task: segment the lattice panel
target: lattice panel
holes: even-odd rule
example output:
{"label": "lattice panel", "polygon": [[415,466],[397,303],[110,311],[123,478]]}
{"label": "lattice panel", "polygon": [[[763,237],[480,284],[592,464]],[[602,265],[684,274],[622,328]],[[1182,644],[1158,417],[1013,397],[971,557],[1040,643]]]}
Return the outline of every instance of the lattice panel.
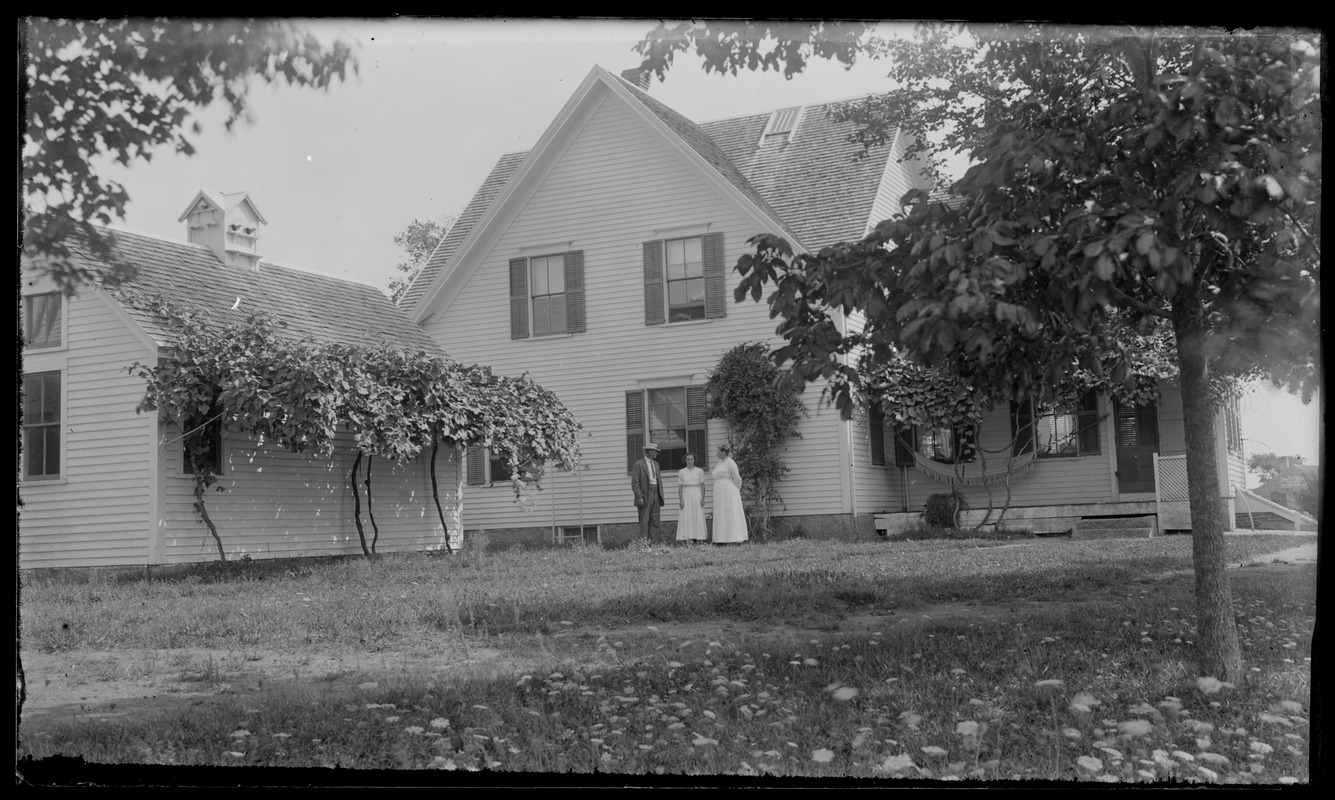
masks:
{"label": "lattice panel", "polygon": [[1185,501],[1189,499],[1187,468],[1185,457],[1159,458],[1157,462],[1158,498],[1162,501]]}

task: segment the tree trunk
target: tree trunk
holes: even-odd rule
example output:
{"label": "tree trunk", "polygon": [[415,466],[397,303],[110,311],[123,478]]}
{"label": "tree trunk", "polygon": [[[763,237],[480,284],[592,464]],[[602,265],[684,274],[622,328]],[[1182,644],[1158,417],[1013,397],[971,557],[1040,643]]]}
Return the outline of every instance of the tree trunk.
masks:
{"label": "tree trunk", "polygon": [[354,520],[358,533],[361,546],[365,556],[369,558],[371,554],[367,546],[362,523],[360,519],[360,508],[361,508],[357,477],[362,454],[359,450],[352,466],[350,480],[354,501]]}
{"label": "tree trunk", "polygon": [[365,482],[366,496],[366,506],[369,519],[373,528],[373,538],[370,547],[370,553],[375,553],[378,540],[378,526],[373,515],[372,506],[371,475],[373,459],[373,455],[368,454],[367,459],[367,466]]}
{"label": "tree trunk", "polygon": [[442,508],[439,499],[436,466],[436,459],[439,448],[438,440],[433,446],[432,454],[430,464],[430,474],[432,489],[432,494],[438,515],[442,525],[444,540],[444,546],[447,553],[452,552],[452,550],[449,539],[449,533],[450,529],[444,517]]}
{"label": "tree trunk", "polygon": [[204,475],[196,468],[194,473],[195,483],[194,495],[195,499],[194,508],[208,529],[215,542],[221,561],[227,562],[224,548],[216,527],[207,511],[204,497],[207,483]]}
{"label": "tree trunk", "polygon": [[1176,338],[1183,412],[1192,532],[1197,612],[1197,648],[1200,674],[1234,682],[1242,676],[1242,664],[1227,569],[1223,506],[1221,500],[1214,428],[1214,416],[1205,349],[1204,307],[1196,286],[1185,286],[1174,299],[1172,314]]}

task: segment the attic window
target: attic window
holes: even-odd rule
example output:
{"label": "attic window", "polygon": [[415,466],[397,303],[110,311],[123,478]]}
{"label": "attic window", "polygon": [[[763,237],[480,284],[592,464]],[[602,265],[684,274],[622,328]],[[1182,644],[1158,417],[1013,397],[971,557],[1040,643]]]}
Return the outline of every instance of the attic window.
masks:
{"label": "attic window", "polygon": [[794,107],[776,110],[772,114],[762,137],[762,141],[770,141],[772,137],[788,137],[796,126],[802,107]]}

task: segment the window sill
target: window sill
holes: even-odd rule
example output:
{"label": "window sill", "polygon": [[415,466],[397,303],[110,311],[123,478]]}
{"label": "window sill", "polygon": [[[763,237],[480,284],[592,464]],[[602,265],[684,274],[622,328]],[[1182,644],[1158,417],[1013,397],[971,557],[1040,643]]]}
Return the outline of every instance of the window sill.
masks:
{"label": "window sill", "polygon": [[[714,318],[705,318],[703,319],[698,319],[684,320],[673,322],[669,321],[664,323],[663,327],[673,327],[706,324],[714,321]],[[659,326],[650,326],[654,328]]]}
{"label": "window sill", "polygon": [[45,477],[39,476],[26,476],[21,479],[21,484],[29,486],[62,486],[68,484],[68,480],[64,475],[58,476]]}
{"label": "window sill", "polygon": [[570,338],[581,332],[558,332],[560,333],[537,334],[532,334],[525,338],[525,340],[546,340]]}

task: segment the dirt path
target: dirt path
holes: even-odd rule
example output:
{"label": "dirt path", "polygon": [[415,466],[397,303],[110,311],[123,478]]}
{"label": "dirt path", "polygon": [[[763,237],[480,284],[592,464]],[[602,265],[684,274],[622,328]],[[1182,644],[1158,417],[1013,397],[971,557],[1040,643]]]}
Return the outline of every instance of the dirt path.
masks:
{"label": "dirt path", "polygon": [[[605,667],[649,658],[690,656],[716,642],[773,649],[846,634],[866,634],[911,625],[960,619],[1001,618],[1020,615],[1051,603],[1028,601],[989,605],[964,603],[850,616],[791,620],[778,624],[719,621],[662,624],[614,629],[570,628],[550,636],[490,637],[484,645],[444,636],[407,650],[373,653],[311,649],[277,651],[252,648],[220,650],[199,649],[86,651],[49,654],[25,652],[20,655],[27,695],[20,714],[23,732],[31,733],[57,722],[145,716],[225,697],[249,698],[278,683],[317,686],[332,691],[348,691],[368,681],[392,681],[398,676],[428,677],[438,680],[520,674],[572,662],[587,667]],[[1263,556],[1233,572],[1241,579],[1267,577],[1315,561],[1315,545]],[[1146,577],[1146,584],[1170,578],[1177,574]]]}

